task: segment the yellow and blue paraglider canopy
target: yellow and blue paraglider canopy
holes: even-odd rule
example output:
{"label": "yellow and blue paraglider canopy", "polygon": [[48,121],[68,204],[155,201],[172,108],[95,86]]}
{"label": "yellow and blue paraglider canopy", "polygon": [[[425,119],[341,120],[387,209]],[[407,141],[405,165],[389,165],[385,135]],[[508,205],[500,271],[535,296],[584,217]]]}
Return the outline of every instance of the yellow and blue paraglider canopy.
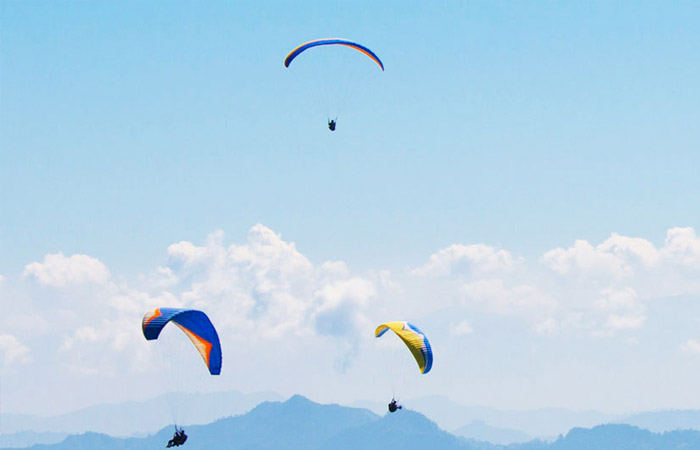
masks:
{"label": "yellow and blue paraglider canopy", "polygon": [[407,322],[397,321],[382,324],[377,327],[375,331],[375,337],[378,338],[384,335],[388,330],[392,330],[406,345],[413,355],[417,363],[422,374],[428,373],[432,369],[433,357],[432,350],[429,342],[426,336],[415,326]]}
{"label": "yellow and blue paraglider canopy", "polygon": [[208,317],[204,312],[192,309],[164,308],[158,308],[145,314],[142,323],[142,329],[144,336],[147,340],[154,340],[158,338],[163,328],[171,322],[183,331],[192,342],[202,357],[211,375],[219,375],[221,371],[222,359],[220,342],[216,330]]}

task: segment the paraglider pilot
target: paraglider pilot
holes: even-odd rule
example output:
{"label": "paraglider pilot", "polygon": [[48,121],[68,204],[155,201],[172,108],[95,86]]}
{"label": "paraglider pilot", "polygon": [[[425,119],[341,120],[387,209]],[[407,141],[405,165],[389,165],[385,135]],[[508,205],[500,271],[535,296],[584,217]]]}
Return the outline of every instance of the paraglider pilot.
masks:
{"label": "paraglider pilot", "polygon": [[169,441],[166,447],[170,448],[174,446],[176,447],[184,444],[187,439],[187,435],[185,433],[184,429],[179,429],[176,425],[175,430],[176,430],[172,440]]}
{"label": "paraglider pilot", "polygon": [[336,122],[334,118],[333,120],[329,120],[328,123],[329,130],[334,131],[335,131],[336,127]]}
{"label": "paraglider pilot", "polygon": [[399,409],[402,409],[402,406],[398,404],[394,398],[393,397],[391,401],[388,405],[388,408],[389,412],[393,413]]}

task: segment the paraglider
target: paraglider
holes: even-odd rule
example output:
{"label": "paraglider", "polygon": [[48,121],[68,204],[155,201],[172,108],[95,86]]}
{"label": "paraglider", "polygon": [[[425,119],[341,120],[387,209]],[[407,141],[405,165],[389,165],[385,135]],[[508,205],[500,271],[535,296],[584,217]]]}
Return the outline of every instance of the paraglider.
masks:
{"label": "paraglider", "polygon": [[432,349],[426,336],[415,326],[407,322],[395,322],[388,322],[378,326],[375,331],[375,338],[381,337],[389,330],[393,331],[406,345],[414,357],[422,374],[426,374],[432,369],[433,358]]}
{"label": "paraglider", "polygon": [[[433,362],[433,355],[431,346],[426,336],[415,326],[407,322],[395,321],[397,322],[389,322],[379,325],[375,331],[375,338],[381,338],[387,331],[391,330],[402,340],[413,356],[417,364],[421,374],[426,374],[431,370]],[[398,404],[396,399],[392,398],[391,402],[388,405],[388,410],[392,413],[403,407]]]}
{"label": "paraglider", "polygon": [[398,404],[395,398],[392,398],[391,402],[388,404],[388,408],[389,412],[393,413],[394,412],[398,410],[396,409],[402,409],[402,406]]}
{"label": "paraglider", "polygon": [[384,65],[377,55],[370,49],[358,43],[345,39],[333,38],[331,39],[321,39],[310,41],[299,46],[293,50],[289,54],[285,59],[285,67],[289,67],[291,63],[298,55],[307,50],[314,47],[329,45],[343,45],[357,50],[363,53],[372,59],[376,63],[378,64],[382,71],[384,71]]}
{"label": "paraglider", "polygon": [[146,340],[156,340],[165,326],[171,322],[183,331],[193,344],[202,357],[211,375],[219,375],[221,371],[222,358],[219,337],[212,323],[204,312],[192,309],[158,308],[146,314],[142,321],[142,330]]}
{"label": "paraglider", "polygon": [[[165,326],[172,323],[184,333],[194,346],[196,350],[202,358],[210,375],[217,375],[221,374],[222,358],[221,347],[217,331],[208,317],[204,312],[192,309],[164,308],[158,308],[145,314],[142,321],[142,330],[145,338],[149,341],[158,340]],[[175,433],[172,439],[168,441],[167,448],[183,445],[188,438],[183,429],[178,427],[177,419],[175,425]],[[167,353],[167,347],[160,350]],[[177,373],[171,374],[177,377]]]}
{"label": "paraglider", "polygon": [[166,446],[166,448],[170,448],[174,446],[176,447],[182,445],[186,442],[187,438],[187,436],[185,433],[184,429],[179,429],[175,426],[175,433],[173,437],[174,438],[170,440]]}
{"label": "paraglider", "polygon": [[[324,98],[319,99],[328,114],[328,127],[330,131],[335,131],[337,123],[337,116],[331,120],[331,112],[337,113],[341,102],[341,98],[352,94],[347,92],[352,85],[357,85],[360,77],[352,73],[357,71],[356,65],[361,66],[363,64],[349,64],[335,71],[331,70],[327,73],[312,73],[308,75],[315,79],[312,84],[315,90],[314,94]],[[355,50],[365,55],[384,72],[384,64],[374,51],[359,43],[350,40],[338,38],[327,38],[314,40],[301,44],[289,53],[284,61],[285,67],[289,68],[298,56],[311,49],[328,46],[340,46]],[[324,68],[328,60],[324,58],[321,65],[315,68]],[[337,78],[346,78],[345,82],[337,80]]]}

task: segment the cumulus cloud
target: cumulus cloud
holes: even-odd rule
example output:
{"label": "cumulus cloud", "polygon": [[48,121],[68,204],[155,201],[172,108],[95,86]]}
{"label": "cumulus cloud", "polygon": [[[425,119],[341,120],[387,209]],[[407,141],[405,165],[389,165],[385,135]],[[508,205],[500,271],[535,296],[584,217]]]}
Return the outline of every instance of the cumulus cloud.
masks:
{"label": "cumulus cloud", "polygon": [[462,288],[465,304],[472,305],[485,312],[504,315],[517,314],[540,313],[553,309],[556,305],[552,298],[543,293],[535,286],[523,284],[508,287],[502,279],[484,279],[465,284]]}
{"label": "cumulus cloud", "polygon": [[[544,252],[537,265],[520,260],[504,249],[499,250],[483,244],[449,246],[431,255],[426,264],[410,271],[417,279],[424,278],[429,287],[424,292],[436,292],[439,300],[431,303],[437,308],[446,308],[458,303],[465,309],[489,314],[522,316],[532,323],[531,330],[540,335],[555,335],[572,330],[582,330],[594,337],[611,336],[642,328],[647,323],[646,302],[681,295],[696,295],[700,293],[700,281],[697,277],[697,271],[700,267],[700,240],[692,228],[673,228],[668,230],[664,244],[658,247],[646,239],[613,233],[598,245],[577,239],[572,246],[556,248]],[[513,268],[518,260],[517,270],[508,270]],[[543,272],[540,267],[549,269]]]}
{"label": "cumulus cloud", "polygon": [[413,270],[413,274],[421,276],[431,275],[436,276],[444,276],[459,270],[472,274],[478,274],[511,268],[514,263],[513,258],[510,252],[503,250],[499,250],[487,245],[481,244],[467,245],[455,244],[440,250],[429,257],[429,261],[423,266]]}
{"label": "cumulus cloud", "polygon": [[691,227],[681,228],[677,227],[668,230],[664,246],[660,252],[664,260],[670,261],[678,265],[698,270],[700,269],[700,239],[696,234],[695,230]]}
{"label": "cumulus cloud", "polygon": [[[184,241],[170,246],[168,250],[173,276],[186,281],[187,286],[180,296],[185,305],[206,307],[215,312],[229,331],[246,336],[255,328],[255,335],[263,338],[276,339],[283,336],[319,334],[347,338],[355,334],[365,321],[364,311],[368,300],[378,291],[374,280],[353,275],[343,261],[330,261],[314,266],[296,247],[295,243],[285,241],[281,235],[258,223],[252,227],[244,244],[224,245],[222,233],[218,232],[209,237],[203,247]],[[388,274],[382,274],[378,280],[389,280]]]}
{"label": "cumulus cloud", "polygon": [[619,330],[634,330],[642,327],[646,319],[643,305],[638,300],[636,291],[630,287],[620,289],[610,288],[603,289],[599,298],[595,303],[595,307],[602,318],[600,321],[604,327],[613,332]]}
{"label": "cumulus cloud", "polygon": [[568,274],[574,271],[578,271],[588,275],[595,275],[610,276],[615,278],[619,278],[629,274],[630,271],[623,259],[608,250],[610,248],[599,246],[595,247],[584,240],[576,240],[573,246],[567,249],[559,248],[551,250],[545,253],[541,259],[544,265],[548,267],[555,272],[562,275]]}
{"label": "cumulus cloud", "polygon": [[561,275],[573,274],[592,277],[605,277],[618,280],[645,273],[659,273],[680,268],[688,270],[700,270],[700,240],[692,227],[668,229],[664,245],[657,249],[649,240],[624,236],[614,233],[597,247],[584,240],[577,240],[569,249],[557,248],[546,252],[540,260],[546,267]]}
{"label": "cumulus cloud", "polygon": [[254,345],[277,341],[290,342],[289,337],[302,338],[321,336],[333,342],[339,354],[336,366],[339,370],[346,370],[350,361],[347,357],[359,342],[359,336],[372,325],[366,313],[371,310],[370,300],[377,296],[378,289],[396,290],[401,288],[392,280],[389,272],[370,273],[367,277],[355,275],[343,261],[328,261],[315,265],[291,242],[284,240],[281,235],[260,224],[251,227],[245,242],[226,246],[221,232],[212,233],[202,246],[183,241],[168,247],[169,267],[180,288],[177,295],[182,305],[206,310],[213,317],[220,332],[232,339],[244,339]]}
{"label": "cumulus cloud", "polygon": [[368,299],[375,295],[376,289],[373,283],[361,278],[356,277],[323,285],[316,293],[315,297],[319,302],[317,307],[312,316],[316,329],[323,334],[336,335],[350,335],[361,327],[364,323],[363,308],[367,303]]}
{"label": "cumulus cloud", "polygon": [[67,351],[73,349],[74,345],[77,344],[95,342],[100,339],[100,334],[96,328],[92,327],[80,327],[71,337],[65,337],[62,344],[59,349],[61,351]]}
{"label": "cumulus cloud", "polygon": [[652,267],[658,264],[660,256],[659,252],[652,243],[645,239],[622,236],[614,232],[610,237],[598,246],[596,250],[602,254],[614,255],[619,260],[627,262],[629,264],[633,262],[638,262],[647,267]]}
{"label": "cumulus cloud", "polygon": [[47,254],[44,259],[43,263],[36,262],[26,265],[23,274],[26,277],[32,277],[37,280],[40,284],[55,287],[63,287],[74,284],[93,283],[101,283],[106,281],[110,278],[110,273],[104,264],[95,258],[85,255],[76,254],[69,257],[65,257],[62,252],[52,254]]}
{"label": "cumulus cloud", "polygon": [[30,349],[21,343],[15,336],[8,334],[0,334],[0,355],[3,366],[9,366],[15,364],[25,363],[29,361],[29,357]]}
{"label": "cumulus cloud", "polygon": [[[487,315],[510,316],[490,320],[495,323],[525,321],[525,330],[543,337],[619,337],[630,342],[652,318],[648,302],[665,296],[700,292],[697,270],[700,266],[700,244],[693,228],[670,228],[664,244],[656,247],[648,240],[613,234],[597,246],[581,239],[569,247],[551,249],[537,261],[526,261],[507,251],[482,244],[448,246],[433,253],[421,267],[391,272],[378,268],[361,275],[342,261],[311,262],[296,245],[260,223],[251,228],[247,236],[230,245],[218,230],[201,242],[180,241],[167,247],[167,262],[131,280],[114,279],[101,261],[86,255],[48,254],[42,262],[33,262],[24,268],[24,283],[66,288],[90,283],[90,289],[52,290],[57,301],[32,307],[34,288],[25,290],[21,309],[14,310],[11,317],[0,318],[0,326],[10,334],[0,335],[0,362],[6,365],[38,360],[39,345],[31,351],[19,341],[39,329],[43,338],[56,342],[51,351],[59,351],[63,365],[76,374],[100,376],[153,369],[152,346],[145,345],[137,323],[146,311],[161,306],[201,308],[212,318],[227,349],[244,342],[251,351],[267,348],[301,353],[314,344],[343,371],[356,359],[356,349],[379,321],[388,318],[410,318],[419,325],[427,317],[445,317],[447,311],[456,312],[447,319],[449,336],[461,338],[475,334],[473,326],[461,318]],[[698,354],[698,340],[689,340],[678,347],[685,353]],[[7,282],[3,292],[16,284]]]}
{"label": "cumulus cloud", "polygon": [[159,266],[156,270],[147,275],[141,276],[139,277],[140,285],[148,289],[167,289],[175,287],[180,280],[178,278],[170,267]]}
{"label": "cumulus cloud", "polygon": [[608,317],[608,320],[606,326],[614,330],[631,330],[640,328],[643,324],[646,319],[646,317],[642,315],[623,315],[613,314]]}
{"label": "cumulus cloud", "polygon": [[368,278],[373,282],[377,291],[380,291],[384,294],[396,295],[401,296],[406,292],[402,284],[390,270],[380,270],[378,271],[373,271],[368,274]]}
{"label": "cumulus cloud", "polygon": [[683,353],[696,355],[700,355],[700,342],[696,340],[690,339],[680,345],[680,349]]}
{"label": "cumulus cloud", "polygon": [[623,236],[615,233],[596,247],[584,240],[577,240],[572,247],[554,249],[544,253],[540,260],[553,276],[554,285],[560,286],[559,293],[554,295],[568,300],[559,304],[569,304],[570,312],[563,308],[561,320],[565,320],[577,328],[588,330],[593,337],[613,336],[620,332],[642,329],[647,321],[646,306],[648,302],[674,297],[700,294],[700,240],[692,227],[668,229],[664,244],[658,247],[646,239]]}
{"label": "cumulus cloud", "polygon": [[61,359],[72,372],[85,376],[104,375],[112,375],[122,370],[119,366],[126,360],[129,368],[137,372],[144,370],[148,364],[153,347],[145,345],[139,327],[133,323],[142,315],[140,310],[138,315],[117,315],[97,321],[93,324],[79,326],[73,331],[63,335],[58,351],[63,354]]}
{"label": "cumulus cloud", "polygon": [[636,291],[630,287],[626,287],[621,289],[607,288],[603,289],[600,297],[596,302],[597,308],[603,311],[625,311],[638,310],[640,307],[637,297]]}
{"label": "cumulus cloud", "polygon": [[560,328],[560,323],[555,319],[550,317],[540,322],[535,325],[534,329],[537,334],[544,335],[554,335],[558,332]]}
{"label": "cumulus cloud", "polygon": [[455,323],[450,323],[449,327],[449,331],[450,335],[458,337],[461,336],[465,336],[474,333],[472,326],[465,320]]}

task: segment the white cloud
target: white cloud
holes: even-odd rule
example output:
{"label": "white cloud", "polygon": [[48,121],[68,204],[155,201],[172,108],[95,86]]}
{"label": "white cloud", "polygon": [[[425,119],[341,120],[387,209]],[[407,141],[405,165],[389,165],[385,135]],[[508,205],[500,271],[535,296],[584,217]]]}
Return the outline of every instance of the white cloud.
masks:
{"label": "white cloud", "polygon": [[171,268],[159,266],[155,271],[147,275],[139,277],[142,286],[147,289],[162,289],[173,288],[180,281]]}
{"label": "white cloud", "polygon": [[554,274],[553,286],[560,286],[559,296],[566,296],[570,305],[579,308],[579,314],[574,315],[564,312],[570,318],[578,318],[580,327],[589,330],[592,335],[612,336],[618,331],[640,329],[646,322],[646,303],[653,300],[679,296],[700,294],[700,279],[697,274],[700,267],[700,240],[692,228],[673,228],[668,230],[664,245],[658,248],[646,239],[623,236],[615,233],[596,247],[583,240],[578,240],[569,249],[559,248],[546,252],[539,261]]}
{"label": "white cloud", "polygon": [[[60,329],[49,320],[44,333],[59,333],[57,341],[71,365],[88,373],[97,367],[90,359],[100,359],[96,349],[108,348],[135,361],[146,357],[128,350],[139,345],[141,336],[126,325],[156,306],[191,307],[207,311],[223,334],[235,340],[281,341],[293,337],[320,335],[337,341],[340,347],[352,346],[377,318],[398,311],[417,317],[446,308],[458,308],[488,314],[519,316],[528,322],[533,333],[551,336],[577,329],[609,337],[620,331],[640,329],[646,322],[645,308],[634,280],[634,268],[641,267],[648,271],[657,270],[671,259],[693,266],[697,238],[691,229],[669,229],[666,245],[658,251],[647,240],[614,234],[597,247],[580,240],[570,249],[554,249],[541,259],[552,271],[536,275],[525,263],[513,270],[516,260],[509,251],[482,244],[449,246],[433,254],[424,266],[399,275],[400,282],[387,270],[376,270],[365,277],[356,275],[343,261],[329,261],[315,265],[291,243],[269,228],[259,224],[252,227],[244,243],[225,245],[222,231],[213,232],[202,245],[181,241],[168,247],[168,265],[136,279],[136,283],[111,283],[109,272],[101,262],[86,255],[64,256],[60,253],[47,255],[44,262],[26,265],[24,275],[46,285],[59,286],[81,283],[102,283],[98,288],[99,304],[94,304],[95,292],[84,293],[67,312],[80,310],[81,314],[70,314]],[[570,274],[608,274],[603,283],[588,289],[572,290],[563,275]],[[464,321],[449,324],[450,334],[462,336],[474,331],[470,324]],[[580,297],[575,307],[568,299],[574,294]],[[558,281],[565,280],[560,291]]]}
{"label": "white cloud", "polygon": [[500,279],[484,279],[465,284],[462,288],[462,292],[465,296],[465,303],[476,307],[483,311],[498,314],[519,314],[534,313],[539,314],[544,311],[548,311],[555,307],[555,302],[534,286],[522,284],[509,287]]}
{"label": "white cloud", "polygon": [[655,266],[659,261],[660,256],[659,252],[652,243],[645,239],[628,237],[613,233],[608,239],[595,248],[597,251],[603,254],[611,254],[624,261],[628,264],[637,261],[643,265],[649,267]]}
{"label": "white cloud", "polygon": [[608,320],[606,326],[614,330],[628,330],[637,329],[641,327],[646,319],[646,317],[642,315],[621,315],[613,314],[608,317]]}
{"label": "white cloud", "polygon": [[224,247],[221,233],[210,236],[205,246],[199,247],[185,241],[169,247],[168,252],[173,264],[173,275],[189,283],[181,297],[185,305],[205,307],[215,312],[223,325],[236,334],[249,335],[254,328],[256,337],[275,339],[289,335],[319,334],[350,337],[365,319],[363,313],[369,299],[377,293],[375,283],[369,279],[353,276],[343,261],[331,261],[315,266],[297,249],[294,243],[284,241],[281,236],[259,223],[251,228],[246,244]]}
{"label": "white cloud", "polygon": [[29,357],[30,349],[21,343],[15,336],[8,334],[0,334],[0,355],[3,366],[8,366],[16,363],[21,364],[29,361]]}
{"label": "white cloud", "polygon": [[98,260],[90,256],[77,254],[69,257],[65,257],[62,252],[52,254],[47,254],[44,259],[43,263],[36,262],[26,265],[23,274],[26,278],[30,276],[36,279],[40,284],[49,286],[60,287],[64,287],[71,284],[94,283],[101,283],[107,281],[110,276],[109,272],[105,265]]}
{"label": "white cloud", "polygon": [[630,287],[626,287],[621,289],[610,288],[606,288],[602,290],[600,298],[596,302],[596,307],[602,311],[626,311],[639,310],[641,307],[637,299],[637,295],[634,289]]}
{"label": "white cloud", "polygon": [[74,331],[63,336],[58,351],[63,354],[61,358],[67,368],[77,374],[85,376],[104,375],[114,375],[121,371],[120,365],[126,364],[132,370],[136,372],[144,370],[144,365],[148,363],[152,346],[145,345],[138,323],[141,315],[140,311],[135,315],[127,315],[116,313],[113,317],[105,318],[89,325],[78,326]]}
{"label": "white cloud", "polygon": [[[372,309],[368,301],[377,295],[378,286],[388,289],[397,287],[386,271],[366,277],[356,276],[343,261],[327,261],[315,266],[298,250],[293,242],[286,241],[277,233],[260,224],[252,227],[244,243],[225,246],[220,232],[211,235],[203,246],[182,242],[169,246],[170,269],[183,288],[177,296],[185,306],[200,308],[211,314],[219,331],[236,340],[244,339],[252,345],[266,345],[265,342],[289,342],[290,337],[298,338],[323,336],[333,341],[339,352],[346,356],[357,344],[364,331],[372,326],[366,314]],[[347,369],[349,360],[343,356],[337,366],[343,370]]]}
{"label": "white cloud", "polygon": [[646,319],[643,306],[638,300],[636,292],[632,287],[628,287],[619,289],[611,288],[606,288],[602,290],[599,299],[594,303],[600,317],[598,321],[604,328],[611,332],[637,329],[642,327]]}
{"label": "white cloud", "polygon": [[382,270],[374,274],[375,279],[378,285],[383,289],[389,292],[401,294],[405,292],[400,282],[396,281],[392,275],[391,271],[387,270]]}
{"label": "white cloud", "polygon": [[472,326],[465,320],[457,323],[450,323],[449,327],[449,331],[450,335],[458,337],[461,336],[465,336],[474,333]]}
{"label": "white cloud", "polygon": [[553,318],[550,317],[540,322],[535,325],[534,329],[537,334],[544,335],[555,335],[559,331],[560,327],[559,322]]}
{"label": "white cloud", "polygon": [[[40,352],[60,352],[61,366],[51,370],[106,378],[156,369],[151,346],[145,344],[138,324],[145,311],[159,306],[190,307],[205,310],[219,330],[228,362],[258,354],[264,359],[278,351],[288,357],[313,350],[321,355],[309,355],[341,370],[347,370],[350,362],[357,364],[357,348],[369,344],[373,328],[382,320],[411,318],[419,327],[438,317],[446,317],[447,333],[455,337],[475,336],[473,326],[461,318],[478,317],[479,323],[491,323],[496,329],[478,330],[478,336],[504,332],[496,328],[507,323],[514,335],[524,331],[550,339],[548,345],[580,339],[619,337],[618,342],[635,343],[637,331],[657,318],[648,303],[664,296],[699,292],[697,238],[692,228],[669,229],[664,246],[655,247],[647,240],[613,234],[597,246],[578,240],[571,248],[558,248],[545,253],[539,262],[522,260],[508,251],[481,244],[449,246],[432,254],[423,267],[393,272],[377,268],[360,275],[341,260],[312,263],[295,245],[270,229],[259,224],[251,228],[246,239],[226,245],[222,231],[214,232],[201,243],[182,241],[167,247],[167,265],[150,269],[128,281],[120,277],[112,278],[104,264],[89,256],[53,254],[25,267],[23,280],[4,284],[0,292],[4,317],[0,317],[0,327],[15,339],[10,346],[7,335],[0,336],[0,362],[16,364],[44,359]],[[699,343],[695,339],[680,345],[681,352],[696,354]],[[66,290],[38,291],[30,285],[68,286]],[[32,352],[18,341],[32,335]],[[436,335],[436,348],[456,344],[457,338],[440,343]],[[37,329],[47,345],[34,345]],[[650,326],[639,334],[640,339],[657,328]],[[89,289],[74,287],[81,283],[90,283]],[[66,301],[44,302],[49,296]]]}
{"label": "white cloud", "polygon": [[455,244],[443,249],[442,249],[430,256],[429,261],[423,266],[413,270],[413,274],[421,276],[429,275],[440,276],[448,275],[457,270],[466,272],[470,274],[478,274],[500,270],[508,269],[513,266],[514,261],[510,252],[503,250],[498,250],[493,247],[482,244],[467,245]]}
{"label": "white cloud", "polygon": [[196,246],[190,242],[184,241],[183,241],[170,245],[167,250],[168,255],[175,259],[181,260],[187,263],[194,263],[202,259],[206,252],[206,248]]}
{"label": "white cloud", "polygon": [[696,340],[690,339],[680,345],[680,349],[683,353],[690,354],[695,354],[700,355],[700,342]]}
{"label": "white cloud", "polygon": [[552,270],[559,274],[564,275],[576,271],[589,275],[599,275],[619,278],[630,274],[630,270],[623,259],[609,251],[609,248],[600,246],[594,247],[585,240],[576,240],[573,246],[568,249],[559,248],[551,250],[545,253],[541,259],[543,263]]}
{"label": "white cloud", "polygon": [[668,230],[664,246],[661,250],[661,254],[664,259],[685,267],[696,269],[700,269],[700,237],[697,236],[695,230],[690,226],[685,228],[673,228]]}
{"label": "white cloud", "polygon": [[376,289],[373,283],[360,278],[353,278],[325,285],[317,291],[315,298],[318,303],[311,315],[316,331],[320,334],[346,338],[353,343],[357,340],[357,335],[362,330],[371,326],[364,313],[368,300],[376,294]]}
{"label": "white cloud", "polygon": [[692,270],[700,270],[700,240],[692,227],[668,229],[664,246],[658,249],[648,240],[623,236],[615,233],[596,247],[584,240],[577,240],[569,249],[557,248],[546,252],[540,260],[544,265],[560,275],[573,274],[590,277],[606,277],[614,279],[620,279],[648,273],[659,275],[666,270],[674,271],[680,268]]}
{"label": "white cloud", "polygon": [[100,339],[100,335],[96,329],[92,327],[80,327],[72,336],[64,338],[63,344],[59,347],[59,351],[67,351],[73,349],[75,343],[79,344],[95,342]]}

